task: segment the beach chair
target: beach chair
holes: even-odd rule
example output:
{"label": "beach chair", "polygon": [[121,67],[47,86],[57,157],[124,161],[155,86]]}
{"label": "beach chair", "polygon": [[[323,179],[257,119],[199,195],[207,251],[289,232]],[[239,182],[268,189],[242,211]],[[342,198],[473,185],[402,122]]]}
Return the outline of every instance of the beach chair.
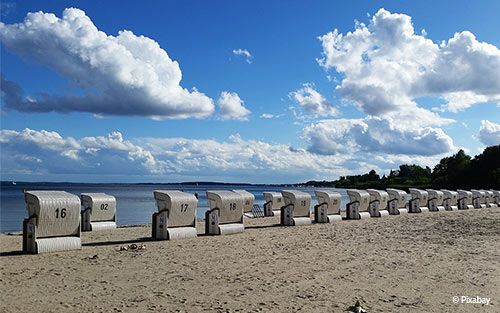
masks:
{"label": "beach chair", "polygon": [[388,216],[389,212],[387,208],[389,199],[389,195],[386,191],[373,189],[366,189],[370,196],[369,210],[371,217],[377,217]]}
{"label": "beach chair", "polygon": [[481,209],[486,208],[486,194],[484,191],[472,189],[471,191],[472,193],[472,203],[474,208],[477,209]]}
{"label": "beach chair", "polygon": [[346,189],[347,193],[351,201],[346,205],[346,219],[352,219],[356,220],[371,217],[369,210],[370,195],[367,191],[354,189]]}
{"label": "beach chair", "polygon": [[251,218],[255,217],[253,213],[254,209],[254,204],[255,196],[251,193],[245,190],[238,189],[236,190],[232,190],[232,191],[241,195],[244,199],[243,207],[243,211],[244,215]]}
{"label": "beach chair", "polygon": [[81,230],[84,231],[94,231],[99,230],[114,229],[117,227],[116,220],[116,201],[115,197],[104,193],[84,193],[80,195],[81,203],[83,209],[81,213],[81,223],[82,221]]}
{"label": "beach chair", "polygon": [[240,194],[227,190],[210,190],[206,192],[209,209],[205,215],[205,232],[209,235],[222,235],[240,233],[244,231],[243,214],[244,199]]}
{"label": "beach chair", "polygon": [[500,207],[500,191],[496,190],[491,190],[493,192],[494,204],[497,206],[495,207]]}
{"label": "beach chair", "polygon": [[264,205],[264,213],[266,217],[271,216],[279,215],[280,213],[280,209],[283,205],[284,204],[282,194],[279,192],[265,192],[263,193],[265,202]]}
{"label": "beach chair", "polygon": [[454,191],[446,190],[441,190],[443,193],[443,204],[445,208],[445,210],[451,211],[458,210],[458,192]]}
{"label": "beach chair", "polygon": [[315,193],[317,200],[318,204],[314,206],[314,221],[317,223],[331,223],[335,221],[341,221],[342,217],[340,212],[341,198],[340,193],[334,191],[324,190],[316,190]]}
{"label": "beach chair", "polygon": [[196,222],[196,216],[198,200],[195,195],[177,190],[155,190],[153,193],[158,211],[152,215],[152,238],[156,240],[167,240],[189,238],[197,237]]}
{"label": "beach chair", "polygon": [[485,203],[487,208],[497,208],[498,206],[495,201],[495,195],[493,191],[489,190],[481,190],[485,192]]}
{"label": "beach chair", "polygon": [[35,254],[49,252],[76,250],[81,249],[81,236],[80,212],[81,204],[78,196],[62,191],[26,191],[24,194],[26,207],[29,217],[23,221],[23,251],[26,253],[31,253]]}
{"label": "beach chair", "polygon": [[445,211],[445,208],[443,203],[444,199],[444,195],[442,191],[438,190],[431,189],[427,189],[428,195],[428,204],[429,210],[434,212],[441,211]]}
{"label": "beach chair", "polygon": [[409,201],[409,213],[426,213],[430,211],[428,206],[428,200],[429,196],[428,191],[423,190],[415,188],[409,188],[409,193],[410,191],[411,198]]}
{"label": "beach chair", "polygon": [[473,199],[472,193],[471,191],[461,190],[457,190],[458,194],[458,209],[460,210],[473,209],[474,207],[472,203],[472,197]]}
{"label": "beach chair", "polygon": [[406,198],[407,194],[405,191],[397,189],[390,188],[386,189],[386,190],[389,195],[388,208],[389,214],[391,215],[395,215],[404,214],[408,213],[408,210],[406,206]]}
{"label": "beach chair", "polygon": [[284,206],[281,207],[280,218],[281,224],[286,226],[290,226],[307,225],[312,223],[310,216],[311,195],[305,192],[300,191],[296,190],[283,190],[282,194],[284,202]]}

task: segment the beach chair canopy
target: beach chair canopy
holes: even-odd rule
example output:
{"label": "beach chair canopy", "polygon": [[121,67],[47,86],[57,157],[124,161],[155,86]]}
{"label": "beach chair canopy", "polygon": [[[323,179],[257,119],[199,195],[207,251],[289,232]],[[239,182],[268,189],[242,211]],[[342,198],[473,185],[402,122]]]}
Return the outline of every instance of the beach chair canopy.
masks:
{"label": "beach chair canopy", "polygon": [[116,201],[115,197],[104,193],[82,193],[81,196],[81,202],[83,210],[90,209],[91,222],[111,221],[115,219],[116,211]]}
{"label": "beach chair canopy", "polygon": [[285,206],[286,205],[293,205],[294,209],[293,217],[304,217],[310,215],[311,195],[308,193],[296,190],[283,190],[282,193]]}
{"label": "beach chair canopy", "polygon": [[363,212],[368,211],[369,203],[370,199],[370,195],[367,191],[363,190],[351,189],[347,189],[347,193],[350,199],[350,202],[359,202],[359,209],[358,207],[359,212]]}
{"label": "beach chair canopy", "polygon": [[219,208],[219,224],[236,223],[242,223],[243,217],[243,212],[244,198],[239,194],[235,192],[227,190],[210,190],[206,192],[207,195],[207,199],[210,209]]}
{"label": "beach chair canopy", "polygon": [[327,215],[329,215],[340,214],[341,198],[341,194],[337,192],[328,190],[316,190],[315,192],[318,204],[326,203],[327,209]]}
{"label": "beach chair canopy", "polygon": [[246,214],[246,212],[252,212],[255,196],[251,193],[245,190],[239,189],[235,190],[232,191],[239,194],[244,198],[243,208],[243,210]]}

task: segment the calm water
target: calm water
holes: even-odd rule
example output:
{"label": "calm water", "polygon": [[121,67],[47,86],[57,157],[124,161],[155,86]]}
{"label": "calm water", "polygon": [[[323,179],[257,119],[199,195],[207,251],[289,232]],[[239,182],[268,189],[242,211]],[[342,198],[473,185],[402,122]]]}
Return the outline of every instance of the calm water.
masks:
{"label": "calm water", "polygon": [[[61,190],[78,195],[87,192],[102,192],[115,196],[117,201],[117,222],[119,225],[132,224],[142,224],[151,223],[151,216],[157,210],[153,196],[153,190],[164,189],[182,190],[192,193],[198,193],[199,197],[198,210],[197,214],[201,219],[208,207],[205,193],[207,189],[244,189],[254,194],[256,203],[262,206],[264,202],[263,196],[263,192],[268,191],[280,191],[284,189],[296,189],[310,193],[313,197],[312,206],[316,204],[316,200],[314,194],[314,188],[272,187],[263,186],[218,185],[185,185],[179,186],[171,185],[167,186],[161,185],[93,184],[25,184],[19,183],[16,185],[2,186],[0,192],[0,232],[9,232],[22,230],[22,221],[27,215],[24,202],[23,190]],[[338,189],[342,196],[342,205],[345,206],[348,198],[344,189]]]}

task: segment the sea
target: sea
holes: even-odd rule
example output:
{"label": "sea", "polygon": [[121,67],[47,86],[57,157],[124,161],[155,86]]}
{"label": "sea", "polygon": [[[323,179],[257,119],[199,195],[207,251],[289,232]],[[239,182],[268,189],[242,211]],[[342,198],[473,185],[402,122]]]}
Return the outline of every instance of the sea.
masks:
{"label": "sea", "polygon": [[[181,185],[151,184],[92,184],[70,183],[44,183],[2,182],[0,190],[0,233],[21,231],[23,219],[27,217],[24,200],[24,190],[59,190],[68,192],[79,196],[81,193],[100,192],[112,195],[117,199],[117,225],[134,225],[151,223],[152,214],[157,211],[153,194],[153,190],[181,190],[191,193],[198,193],[199,199],[197,213],[198,218],[203,218],[208,206],[206,195],[206,190],[222,190],[243,189],[255,194],[255,203],[262,206],[264,202],[263,192],[272,191],[279,191],[287,189],[295,189],[310,193],[312,197],[311,208],[317,203],[314,192],[316,190],[329,188],[291,187],[258,185],[198,184]],[[345,189],[331,189],[339,192],[342,196],[343,207],[349,200]]]}

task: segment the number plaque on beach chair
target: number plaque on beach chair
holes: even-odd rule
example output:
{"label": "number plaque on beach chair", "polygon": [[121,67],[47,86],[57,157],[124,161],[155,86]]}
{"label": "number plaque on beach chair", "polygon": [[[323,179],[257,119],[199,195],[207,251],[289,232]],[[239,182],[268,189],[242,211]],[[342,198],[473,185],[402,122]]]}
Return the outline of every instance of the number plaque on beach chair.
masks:
{"label": "number plaque on beach chair", "polygon": [[27,253],[38,253],[75,250],[81,249],[81,243],[80,232],[81,228],[80,221],[80,210],[81,204],[78,196],[62,191],[25,191],[25,202],[29,217],[23,221],[23,251]]}
{"label": "number plaque on beach chair", "polygon": [[155,190],[154,196],[158,210],[152,217],[152,237],[157,240],[167,240],[189,238],[197,237],[196,222],[196,214],[198,199],[192,194],[176,190]]}
{"label": "number plaque on beach chair", "polygon": [[347,193],[351,201],[346,205],[346,219],[352,219],[356,220],[371,217],[369,210],[370,195],[367,191],[354,189],[347,189]]}
{"label": "number plaque on beach chair", "polygon": [[282,194],[279,192],[265,192],[263,193],[265,202],[263,206],[265,216],[267,217],[272,216],[276,216],[280,214],[280,209],[283,205],[284,204]]}
{"label": "number plaque on beach chair", "polygon": [[205,215],[205,232],[209,235],[222,235],[240,233],[244,231],[243,214],[244,198],[239,194],[235,192],[227,190],[211,190],[213,191],[206,191],[209,208]]}
{"label": "number plaque on beach chair", "polygon": [[81,203],[83,210],[81,213],[82,225],[82,231],[92,231],[109,229],[113,229],[117,227],[116,222],[116,200],[113,196],[102,193],[83,193],[81,196]]}
{"label": "number plaque on beach chair", "polygon": [[324,190],[317,190],[315,192],[318,204],[314,206],[314,221],[317,223],[331,223],[335,221],[341,221],[342,217],[340,211],[341,201],[341,197],[340,193],[334,191]]}
{"label": "number plaque on beach chair", "polygon": [[460,210],[473,209],[474,207],[472,203],[473,196],[471,191],[463,190],[457,190],[458,194],[458,209]]}
{"label": "number plaque on beach chair", "polygon": [[481,209],[486,208],[486,194],[484,191],[480,190],[473,190],[475,189],[471,190],[472,194],[472,203],[474,208],[477,209]]}
{"label": "number plaque on beach chair", "polygon": [[280,219],[282,225],[289,226],[307,225],[312,223],[310,216],[311,195],[305,192],[300,191],[296,190],[283,190],[282,193],[284,202],[284,206],[281,207]]}
{"label": "number plaque on beach chair", "polygon": [[388,216],[389,212],[387,208],[389,199],[389,195],[386,191],[373,189],[366,189],[370,196],[369,208],[370,216],[377,217]]}
{"label": "number plaque on beach chair", "polygon": [[427,206],[429,197],[428,191],[423,190],[414,188],[409,188],[411,198],[409,201],[409,213],[426,213],[430,211],[429,207]]}
{"label": "number plaque on beach chair", "polygon": [[429,210],[434,212],[441,211],[445,211],[445,208],[443,203],[444,199],[444,195],[443,192],[439,190],[427,189],[427,191],[429,196],[428,203]]}
{"label": "number plaque on beach chair", "polygon": [[253,212],[255,196],[251,193],[245,190],[237,189],[239,190],[231,190],[234,192],[241,195],[242,196],[244,200],[243,207],[243,211],[244,215],[251,218],[255,217],[253,214]]}
{"label": "number plaque on beach chair", "polygon": [[386,190],[389,195],[388,208],[390,215],[396,215],[408,213],[408,210],[406,206],[406,198],[407,194],[405,191],[397,189],[390,188],[386,189]]}
{"label": "number plaque on beach chair", "polygon": [[445,210],[451,211],[456,210],[458,210],[458,192],[454,191],[446,190],[441,190],[443,193],[443,204],[445,208]]}

